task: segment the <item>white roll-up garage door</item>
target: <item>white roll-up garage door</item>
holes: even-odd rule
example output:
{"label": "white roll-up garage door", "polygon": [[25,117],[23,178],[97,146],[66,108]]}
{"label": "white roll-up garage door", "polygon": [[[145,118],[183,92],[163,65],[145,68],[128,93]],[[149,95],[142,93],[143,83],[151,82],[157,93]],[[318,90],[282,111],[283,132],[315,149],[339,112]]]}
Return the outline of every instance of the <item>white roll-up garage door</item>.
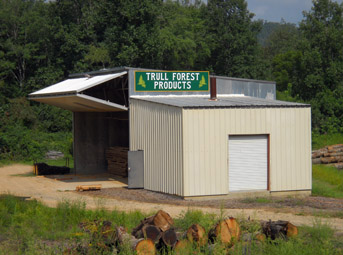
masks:
{"label": "white roll-up garage door", "polygon": [[247,136],[229,136],[229,143],[228,147],[229,155],[229,191],[265,190],[267,190],[268,168],[268,135],[249,135]]}

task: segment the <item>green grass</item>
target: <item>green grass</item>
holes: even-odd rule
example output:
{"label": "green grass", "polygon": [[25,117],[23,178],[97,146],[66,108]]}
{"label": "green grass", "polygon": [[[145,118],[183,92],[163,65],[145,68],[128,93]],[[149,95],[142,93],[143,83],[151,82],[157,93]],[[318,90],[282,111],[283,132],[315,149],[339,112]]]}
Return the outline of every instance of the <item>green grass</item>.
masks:
{"label": "green grass", "polygon": [[312,149],[315,150],[322,148],[329,145],[339,144],[343,144],[343,135],[342,133],[338,133],[336,134],[326,134],[320,135],[316,134],[312,134]]}
{"label": "green grass", "polygon": [[267,197],[248,197],[241,200],[244,203],[257,203],[264,204],[273,203],[273,200],[271,198]]}
{"label": "green grass", "polygon": [[323,165],[313,165],[312,170],[312,176],[313,180],[312,193],[313,195],[338,198],[343,198],[343,171],[335,168],[331,166]]}
{"label": "green grass", "polygon": [[[126,227],[129,233],[146,215],[138,211],[129,213],[114,211],[106,211],[100,207],[95,210],[86,210],[86,205],[83,201],[75,202],[63,201],[55,208],[49,208],[34,200],[28,201],[9,195],[0,195],[0,254],[63,254],[67,247],[72,247],[71,252],[65,254],[112,254],[111,249],[105,250],[98,246],[99,242],[94,233],[90,234],[81,230],[79,226],[80,222],[92,223],[105,220],[111,221],[115,225],[120,225]],[[334,232],[330,226],[317,222],[311,227],[300,227],[298,237],[287,240],[268,241],[261,243],[240,241],[230,250],[230,254],[271,254],[306,254],[310,255],[342,254],[343,242],[342,237],[334,236]],[[200,211],[192,211],[188,210],[175,219],[175,226],[177,230],[184,231],[192,224],[197,223],[205,227],[207,232],[217,221],[229,215],[204,214]],[[189,247],[184,254],[227,254],[228,248],[215,242],[214,246],[196,247]],[[242,233],[253,233],[260,230],[259,221],[242,219],[238,219]],[[119,254],[133,254],[128,246],[122,246]],[[173,250],[168,250],[159,254],[173,254]]]}

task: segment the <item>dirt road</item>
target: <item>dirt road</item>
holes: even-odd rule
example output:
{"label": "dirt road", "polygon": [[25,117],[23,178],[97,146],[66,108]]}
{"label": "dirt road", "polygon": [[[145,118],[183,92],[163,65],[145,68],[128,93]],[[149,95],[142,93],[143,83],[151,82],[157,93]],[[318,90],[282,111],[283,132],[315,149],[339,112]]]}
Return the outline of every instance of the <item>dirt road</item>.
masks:
{"label": "dirt road", "polygon": [[343,219],[337,218],[321,218],[310,216],[297,215],[290,213],[277,212],[266,209],[219,209],[211,207],[205,207],[197,205],[179,205],[175,204],[151,203],[121,199],[117,197],[113,198],[109,198],[89,196],[87,192],[74,192],[76,186],[81,185],[101,184],[105,188],[113,188],[124,187],[127,185],[121,180],[116,180],[107,175],[96,176],[65,176],[59,180],[52,177],[49,178],[36,176],[29,176],[32,171],[32,166],[22,165],[17,164],[0,168],[0,194],[7,193],[19,196],[29,197],[40,201],[49,206],[55,207],[59,202],[64,200],[85,202],[88,209],[93,209],[101,207],[111,210],[131,211],[140,210],[147,213],[162,209],[166,211],[173,217],[177,217],[188,210],[200,210],[206,213],[211,213],[220,214],[222,211],[226,216],[242,217],[265,220],[287,220],[298,226],[303,225],[313,225],[314,222],[319,220],[323,223],[328,223],[339,232],[343,232]]}

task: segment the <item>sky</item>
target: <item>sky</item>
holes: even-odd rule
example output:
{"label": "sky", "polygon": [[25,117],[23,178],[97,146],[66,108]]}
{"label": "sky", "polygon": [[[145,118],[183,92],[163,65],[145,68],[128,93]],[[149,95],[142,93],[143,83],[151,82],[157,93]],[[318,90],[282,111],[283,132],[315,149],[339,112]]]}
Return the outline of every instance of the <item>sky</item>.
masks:
{"label": "sky", "polygon": [[[309,11],[312,6],[312,0],[245,0],[248,4],[248,10],[256,15],[254,19],[261,19],[273,22],[280,22],[282,18],[287,22],[292,23],[298,24],[303,18],[302,11]],[[337,0],[334,2],[342,3],[343,0]]]}

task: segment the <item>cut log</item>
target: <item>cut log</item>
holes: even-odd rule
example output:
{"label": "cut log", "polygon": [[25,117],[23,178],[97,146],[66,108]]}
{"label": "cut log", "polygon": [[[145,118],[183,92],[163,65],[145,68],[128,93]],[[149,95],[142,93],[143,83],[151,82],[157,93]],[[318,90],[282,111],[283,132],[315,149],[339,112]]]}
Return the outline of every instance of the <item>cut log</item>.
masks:
{"label": "cut log", "polygon": [[133,239],[137,239],[136,238],[127,233],[124,227],[121,226],[116,228],[116,238],[119,243],[122,244],[126,242],[128,242]]}
{"label": "cut log", "polygon": [[131,233],[134,237],[138,236],[138,232],[142,230],[142,228],[146,225],[153,225],[153,220],[154,216],[149,216],[151,217],[148,217],[142,220],[141,223],[134,228],[133,229]]}
{"label": "cut log", "polygon": [[293,237],[297,235],[298,234],[298,230],[296,226],[292,224],[287,221],[280,221],[282,220],[277,221],[273,221],[269,220],[271,221],[263,221],[261,224],[263,233],[268,237],[270,237],[273,241],[277,238],[282,238]]}
{"label": "cut log", "polygon": [[181,255],[185,254],[189,254],[192,247],[192,246],[191,242],[187,239],[185,239],[177,241],[174,247],[174,254]]}
{"label": "cut log", "polygon": [[148,239],[137,239],[132,241],[131,242],[131,246],[132,250],[136,252],[137,255],[154,255],[157,253],[156,248],[152,240]]}
{"label": "cut log", "polygon": [[131,234],[137,237],[139,234],[139,233],[145,225],[153,225],[157,227],[163,232],[167,230],[174,224],[173,220],[169,214],[162,210],[159,210],[155,215],[148,217],[141,221],[141,222],[138,226],[133,229]]}
{"label": "cut log", "polygon": [[220,221],[214,228],[210,230],[209,234],[209,238],[212,242],[216,240],[217,240],[224,244],[228,245],[232,245],[235,240],[239,240],[240,234],[240,229],[238,224],[235,218],[231,217],[230,218]]}
{"label": "cut log", "polygon": [[162,210],[159,210],[153,218],[153,225],[154,225],[160,228],[162,232],[167,231],[174,223],[174,222],[170,215],[166,212]]}
{"label": "cut log", "polygon": [[159,228],[153,225],[144,225],[141,230],[137,231],[135,235],[136,238],[143,238],[147,239],[147,238],[151,240],[155,243],[158,243],[161,237],[161,232]]}
{"label": "cut log", "polygon": [[289,222],[288,221],[287,228],[287,237],[293,237],[298,235],[298,231],[297,227]]}
{"label": "cut log", "polygon": [[234,240],[239,240],[240,236],[241,233],[240,228],[235,218],[231,217],[225,220],[225,221],[228,227],[228,228],[230,231],[232,238],[236,239]]}
{"label": "cut log", "polygon": [[195,242],[196,243],[200,246],[203,246],[207,244],[208,240],[205,229],[200,225],[198,224],[193,224],[192,226],[188,228],[187,233],[187,238],[191,243]]}
{"label": "cut log", "polygon": [[86,191],[99,190],[103,187],[102,186],[101,184],[97,185],[80,185],[76,187],[76,191]]}
{"label": "cut log", "polygon": [[173,230],[175,229],[169,229],[164,232],[162,232],[162,234],[160,242],[163,245],[161,246],[170,247],[173,248],[177,241],[177,236],[175,231]]}
{"label": "cut log", "polygon": [[117,239],[120,244],[129,243],[132,250],[136,252],[136,254],[143,255],[155,255],[156,253],[156,248],[152,240],[148,239],[140,238],[142,239],[137,239],[133,236],[127,233],[124,227],[117,227],[116,229]]}

